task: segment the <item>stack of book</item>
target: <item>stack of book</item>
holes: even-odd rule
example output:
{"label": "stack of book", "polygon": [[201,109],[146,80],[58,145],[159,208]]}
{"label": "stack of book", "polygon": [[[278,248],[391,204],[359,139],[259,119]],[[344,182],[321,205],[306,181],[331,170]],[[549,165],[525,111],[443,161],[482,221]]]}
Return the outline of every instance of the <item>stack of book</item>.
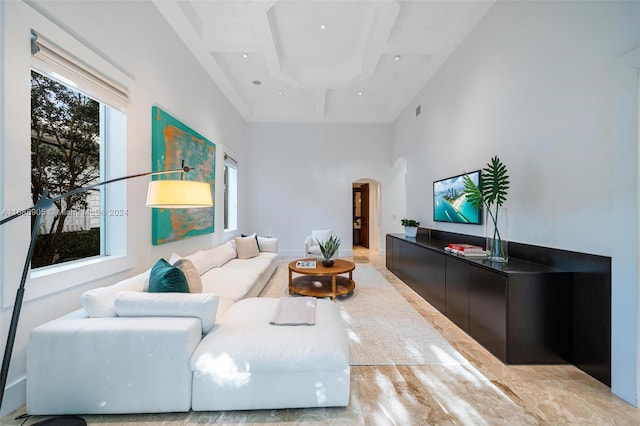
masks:
{"label": "stack of book", "polygon": [[445,251],[452,254],[463,257],[476,258],[480,258],[487,257],[486,251],[481,247],[476,245],[468,244],[464,244],[450,243],[446,248],[445,246]]}

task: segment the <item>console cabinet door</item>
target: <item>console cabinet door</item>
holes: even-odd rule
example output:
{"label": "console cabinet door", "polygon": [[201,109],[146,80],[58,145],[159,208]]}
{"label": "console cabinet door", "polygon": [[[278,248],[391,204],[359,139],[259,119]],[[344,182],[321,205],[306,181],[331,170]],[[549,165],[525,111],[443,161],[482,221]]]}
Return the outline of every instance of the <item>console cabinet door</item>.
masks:
{"label": "console cabinet door", "polygon": [[478,267],[474,267],[472,272],[469,276],[469,334],[477,341],[502,361],[507,363],[507,287],[508,279],[504,275]]}
{"label": "console cabinet door", "polygon": [[386,264],[386,268],[393,273],[396,274],[397,270],[396,266],[394,263],[393,249],[394,243],[395,238],[388,235],[387,234],[386,239],[385,256]]}
{"label": "console cabinet door", "polygon": [[417,283],[419,279],[419,271],[422,260],[420,247],[414,244],[402,240],[398,240],[400,248],[401,270],[402,268],[401,278],[406,284],[415,289]]}
{"label": "console cabinet door", "polygon": [[446,256],[446,305],[445,312],[446,316],[465,332],[469,333],[469,284],[475,268],[451,256]]}
{"label": "console cabinet door", "polygon": [[508,306],[508,363],[530,364],[534,362],[543,363],[562,363],[570,360],[572,352],[573,294],[572,275],[568,273],[541,273],[537,274],[521,274],[509,277]]}
{"label": "console cabinet door", "polygon": [[396,269],[396,276],[406,283],[410,285],[411,277],[411,269],[414,261],[411,257],[411,246],[413,245],[400,239],[396,239],[393,244],[394,246],[394,257],[397,261],[394,260],[394,265]]}
{"label": "console cabinet door", "polygon": [[414,290],[429,302],[433,306],[444,314],[446,309],[445,302],[446,297],[445,290],[445,255],[422,247],[418,247],[418,254],[421,261],[417,266],[416,271],[416,276],[414,276]]}

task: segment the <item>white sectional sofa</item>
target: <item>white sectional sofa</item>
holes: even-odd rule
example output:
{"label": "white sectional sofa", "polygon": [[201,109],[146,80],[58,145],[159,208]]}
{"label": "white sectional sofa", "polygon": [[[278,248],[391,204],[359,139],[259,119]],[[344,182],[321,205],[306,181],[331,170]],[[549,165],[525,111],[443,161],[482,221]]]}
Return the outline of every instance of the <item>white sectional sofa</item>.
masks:
{"label": "white sectional sofa", "polygon": [[[318,300],[316,327],[291,327],[269,326],[267,318],[278,299],[257,298],[277,267],[277,239],[263,240],[257,254],[247,258],[238,255],[243,251],[232,242],[187,256],[199,274],[202,293],[148,293],[149,271],[109,286],[86,291],[81,298],[83,308],[35,328],[30,335],[27,350],[27,413],[35,415],[148,413],[199,410],[219,410],[347,405],[349,392],[349,361],[346,334],[335,304],[324,300]],[[307,358],[310,351],[320,354],[310,362]],[[254,348],[238,354],[237,347]],[[275,353],[283,356],[263,362]],[[291,349],[301,344],[302,353]],[[181,258],[173,254],[170,264]],[[323,389],[317,389],[317,383],[323,383]],[[264,338],[271,335],[267,346]]]}

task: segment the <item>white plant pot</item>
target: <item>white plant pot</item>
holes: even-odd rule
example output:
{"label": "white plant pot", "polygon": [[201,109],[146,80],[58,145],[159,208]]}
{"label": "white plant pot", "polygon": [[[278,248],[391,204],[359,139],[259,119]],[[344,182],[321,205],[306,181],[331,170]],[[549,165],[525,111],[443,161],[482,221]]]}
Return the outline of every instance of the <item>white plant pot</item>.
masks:
{"label": "white plant pot", "polygon": [[418,227],[405,226],[404,229],[405,235],[406,237],[415,238],[417,235]]}

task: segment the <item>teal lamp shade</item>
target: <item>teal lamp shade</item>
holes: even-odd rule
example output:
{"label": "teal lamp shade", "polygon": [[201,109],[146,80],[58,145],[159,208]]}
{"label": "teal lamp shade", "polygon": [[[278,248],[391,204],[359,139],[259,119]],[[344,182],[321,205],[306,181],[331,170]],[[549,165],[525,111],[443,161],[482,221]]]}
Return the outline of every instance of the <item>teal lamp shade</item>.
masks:
{"label": "teal lamp shade", "polygon": [[181,180],[157,180],[149,182],[146,205],[149,207],[160,208],[204,208],[213,206],[213,202],[210,184],[205,182]]}

